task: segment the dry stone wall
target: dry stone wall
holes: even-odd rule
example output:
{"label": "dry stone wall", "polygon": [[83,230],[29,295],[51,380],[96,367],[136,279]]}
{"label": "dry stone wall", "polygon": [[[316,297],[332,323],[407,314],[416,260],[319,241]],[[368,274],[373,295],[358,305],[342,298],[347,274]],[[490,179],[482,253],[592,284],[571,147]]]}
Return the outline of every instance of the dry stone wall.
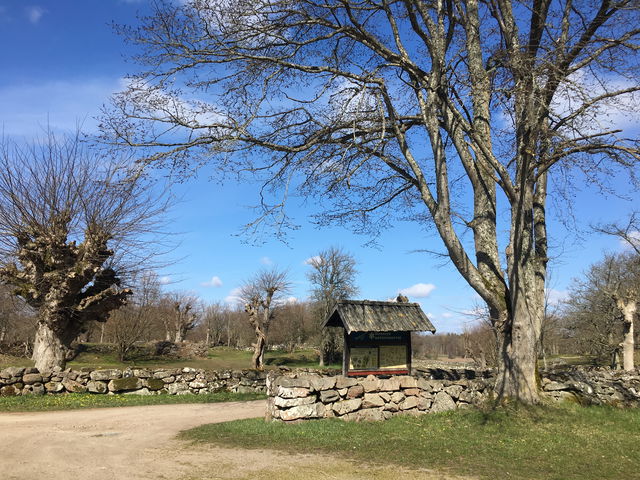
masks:
{"label": "dry stone wall", "polygon": [[388,378],[379,378],[374,376],[360,377],[328,376],[311,373],[280,375],[274,372],[267,377],[268,408],[267,418],[284,421],[292,421],[305,419],[338,417],[345,420],[383,420],[399,414],[411,414],[416,415],[431,412],[438,412],[462,408],[485,400],[490,390],[490,380],[481,377],[473,378],[457,375],[447,379],[430,376],[392,376]]}
{"label": "dry stone wall", "polygon": [[29,395],[72,393],[114,394],[118,393],[139,394],[199,394],[223,391],[264,393],[266,389],[266,372],[252,370],[230,371],[208,371],[192,368],[168,369],[112,369],[96,370],[85,368],[78,370],[61,370],[50,372],[40,372],[34,368],[10,367],[0,371],[0,396]]}
{"label": "dry stone wall", "polygon": [[[268,405],[267,418],[286,422],[309,419],[338,417],[344,420],[383,420],[399,414],[409,414],[414,415],[458,409],[485,402],[493,397],[492,391],[493,379],[490,371],[476,372],[469,370],[450,370],[434,369],[418,371],[415,376],[396,376],[381,378],[373,376],[361,377],[328,376],[315,373],[291,373],[284,375],[273,372],[267,378]],[[628,407],[640,407],[640,377],[637,373],[619,372],[603,369],[574,369],[567,371],[542,373],[542,393],[551,401],[575,401],[582,404],[603,404]]]}

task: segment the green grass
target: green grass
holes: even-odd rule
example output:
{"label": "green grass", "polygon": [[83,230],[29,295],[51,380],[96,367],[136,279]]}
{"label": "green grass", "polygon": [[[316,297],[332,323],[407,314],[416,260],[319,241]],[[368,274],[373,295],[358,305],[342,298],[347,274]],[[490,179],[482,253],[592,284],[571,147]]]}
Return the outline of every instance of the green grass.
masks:
{"label": "green grass", "polygon": [[[121,369],[129,367],[160,368],[178,368],[189,367],[210,370],[235,370],[251,368],[251,362],[252,352],[224,347],[216,347],[209,350],[208,358],[184,359],[176,359],[157,357],[141,354],[125,362],[119,361],[113,351],[104,344],[84,344],[84,349],[77,355],[75,359],[67,363],[67,368],[78,369],[85,367],[97,369],[104,368],[114,368]],[[265,368],[274,368],[280,366],[284,366],[296,368],[316,368],[318,364],[316,351],[309,349],[301,349],[293,352],[277,351],[269,351],[265,353]],[[0,369],[12,366],[33,366],[33,362],[28,359],[0,355]],[[337,364],[328,366],[327,368],[342,368]]]}
{"label": "green grass", "polygon": [[209,403],[233,401],[245,401],[256,400],[266,398],[263,394],[219,392],[215,393],[197,395],[193,394],[185,395],[121,395],[68,394],[36,396],[32,395],[12,397],[0,397],[0,412],[17,412],[62,410],[86,408],[99,408],[133,406],[169,404],[204,403]]}
{"label": "green grass", "polygon": [[250,448],[267,448],[299,452],[326,452],[366,462],[371,460],[414,468],[428,468],[451,474],[468,475],[484,479],[534,479],[538,480],[619,479],[640,478],[640,443],[637,436],[640,431],[640,409],[620,410],[601,407],[585,408],[569,405],[558,407],[515,408],[486,413],[476,410],[459,411],[413,417],[396,417],[386,422],[366,423],[348,423],[333,419],[306,422],[295,424],[269,423],[256,419],[202,426],[182,433],[182,439]]}

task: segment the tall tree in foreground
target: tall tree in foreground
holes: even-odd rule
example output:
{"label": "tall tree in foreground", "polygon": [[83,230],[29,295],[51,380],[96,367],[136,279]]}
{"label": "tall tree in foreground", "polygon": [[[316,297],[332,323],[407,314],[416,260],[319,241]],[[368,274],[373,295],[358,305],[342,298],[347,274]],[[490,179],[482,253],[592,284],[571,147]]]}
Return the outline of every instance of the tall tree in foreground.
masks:
{"label": "tall tree in foreground", "polygon": [[617,167],[634,170],[640,158],[639,142],[607,119],[620,119],[638,110],[640,7],[636,0],[445,0],[437,2],[418,0],[190,0],[159,5],[138,30],[123,28],[123,33],[143,50],[137,61],[149,68],[132,78],[127,89],[116,96],[103,121],[105,140],[119,146],[147,149],[146,161],[187,168],[209,158],[217,172],[252,172],[265,181],[261,196],[264,217],[285,225],[284,203],[294,188],[327,208],[319,221],[352,224],[358,232],[378,233],[394,219],[433,224],[453,265],[486,303],[497,334],[500,354],[496,388],[499,394],[532,403],[539,399],[536,371],[542,321],[548,252],[547,221],[549,188],[586,179],[585,185],[615,176]]}
{"label": "tall tree in foreground", "polygon": [[[353,256],[334,246],[322,251],[317,255],[310,258],[307,262],[312,269],[307,275],[312,287],[312,295],[316,303],[318,311],[318,321],[320,326],[330,313],[336,301],[351,298],[359,293],[355,283],[357,271],[355,267],[356,262]],[[334,361],[339,345],[339,340],[334,332],[321,328],[320,357],[320,366]]]}
{"label": "tall tree in foreground", "polygon": [[272,269],[260,272],[242,286],[239,295],[244,303],[245,311],[248,315],[249,321],[255,332],[254,352],[252,358],[252,367],[261,370],[264,366],[264,356],[269,328],[275,313],[274,309],[281,301],[290,288],[290,284],[287,278],[287,272]]}
{"label": "tall tree in foreground", "polygon": [[145,258],[144,237],[152,238],[165,204],[157,198],[141,176],[129,176],[127,170],[116,164],[95,156],[83,148],[77,137],[56,138],[51,134],[41,143],[26,148],[6,141],[0,148],[0,280],[14,288],[14,294],[20,296],[38,315],[33,354],[34,365],[41,371],[64,366],[66,353],[71,343],[93,321],[104,322],[111,311],[123,305],[132,291],[123,285],[123,280],[137,270]]}

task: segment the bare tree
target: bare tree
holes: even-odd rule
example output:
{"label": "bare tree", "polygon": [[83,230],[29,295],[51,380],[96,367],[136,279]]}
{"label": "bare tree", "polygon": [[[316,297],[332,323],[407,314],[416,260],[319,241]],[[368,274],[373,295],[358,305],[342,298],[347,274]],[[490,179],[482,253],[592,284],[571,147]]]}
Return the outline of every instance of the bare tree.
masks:
{"label": "bare tree", "polygon": [[636,0],[549,0],[517,1],[331,0],[192,0],[178,4],[160,4],[139,29],[122,29],[125,35],[144,50],[137,60],[148,69],[132,77],[126,90],[116,96],[103,121],[104,139],[114,145],[150,149],[145,161],[188,167],[210,158],[218,172],[251,172],[265,181],[261,196],[263,214],[252,226],[270,218],[280,227],[288,225],[284,204],[293,189],[317,199],[327,207],[319,222],[348,223],[358,231],[376,234],[396,218],[433,224],[454,267],[487,304],[498,339],[500,355],[496,392],[531,404],[539,400],[536,369],[544,306],[545,279],[548,260],[547,201],[549,190],[581,174],[591,185],[637,165],[640,155],[637,141],[607,119],[610,115],[638,110],[640,11]]}
{"label": "bare tree", "polygon": [[258,369],[262,369],[264,365],[264,352],[266,347],[269,328],[275,313],[274,309],[281,301],[290,288],[290,284],[287,278],[288,272],[273,269],[262,271],[243,285],[239,295],[244,303],[245,311],[248,315],[249,321],[255,332],[254,352],[252,358],[252,367]]}
{"label": "bare tree", "polygon": [[117,355],[119,360],[124,361],[137,342],[143,340],[153,322],[154,317],[157,313],[157,308],[160,295],[160,284],[156,274],[149,272],[143,272],[138,278],[134,279],[134,294],[126,305],[115,311],[111,312],[108,323],[112,332]]}
{"label": "bare tree", "polygon": [[123,305],[131,292],[122,282],[139,268],[149,248],[144,248],[142,237],[152,238],[166,205],[140,174],[133,176],[120,164],[95,156],[84,148],[77,137],[56,138],[50,134],[41,144],[25,147],[5,141],[0,148],[0,280],[14,287],[14,294],[20,296],[38,315],[33,354],[34,365],[41,371],[64,366],[66,352],[72,342],[92,321],[105,322],[110,311]]}
{"label": "bare tree", "polygon": [[[336,301],[351,298],[359,292],[355,283],[357,274],[355,258],[350,254],[345,252],[340,248],[333,246],[308,259],[308,263],[312,269],[307,275],[312,287],[312,297],[316,302],[318,313],[318,322],[319,327],[330,313]],[[327,363],[336,361],[336,353],[339,349],[341,340],[335,332],[328,329],[322,329],[321,334],[319,363],[322,367]]]}
{"label": "bare tree", "polygon": [[173,292],[164,296],[161,300],[161,313],[160,313],[165,330],[165,341],[180,343],[185,341],[187,333],[192,330],[198,325],[201,315],[199,301],[195,296],[184,292]]}
{"label": "bare tree", "polygon": [[576,282],[572,288],[567,303],[568,307],[565,313],[578,337],[583,338],[587,346],[586,350],[609,358],[614,367],[617,363],[617,358],[620,351],[622,352],[623,367],[626,371],[635,369],[634,360],[634,321],[640,296],[640,256],[634,252],[615,255],[606,255],[602,261],[591,266],[583,279]]}

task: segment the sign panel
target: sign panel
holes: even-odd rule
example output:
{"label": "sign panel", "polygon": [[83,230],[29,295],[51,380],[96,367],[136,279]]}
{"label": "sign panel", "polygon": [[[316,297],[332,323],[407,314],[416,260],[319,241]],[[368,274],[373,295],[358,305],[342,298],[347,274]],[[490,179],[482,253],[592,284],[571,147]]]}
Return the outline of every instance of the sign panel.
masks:
{"label": "sign panel", "polygon": [[378,365],[378,348],[350,348],[349,369],[352,370],[365,370],[376,369]]}
{"label": "sign panel", "polygon": [[381,345],[379,348],[379,370],[402,370],[408,368],[407,361],[407,345]]}

